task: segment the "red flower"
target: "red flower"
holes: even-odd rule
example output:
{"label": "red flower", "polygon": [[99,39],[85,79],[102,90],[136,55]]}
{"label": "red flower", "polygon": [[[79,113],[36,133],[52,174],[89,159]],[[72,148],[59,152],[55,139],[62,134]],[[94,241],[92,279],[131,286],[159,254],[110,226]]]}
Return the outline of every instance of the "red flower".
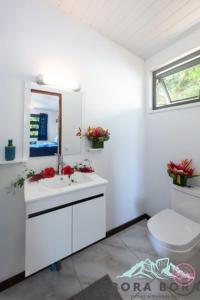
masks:
{"label": "red flower", "polygon": [[49,168],[45,168],[43,172],[43,178],[51,178],[55,176],[56,172],[54,168],[50,167]]}
{"label": "red flower", "polygon": [[95,127],[95,131],[94,136],[96,137],[100,137],[101,135],[101,128],[97,127],[96,129]]}
{"label": "red flower", "polygon": [[191,169],[188,169],[185,173],[190,176],[193,175],[194,171],[194,168],[189,168]]}
{"label": "red flower", "polygon": [[29,179],[30,182],[34,182],[38,181],[43,178],[43,173],[39,173],[34,175]]}
{"label": "red flower", "polygon": [[74,173],[74,169],[69,165],[68,165],[64,167],[63,170],[63,174],[65,175],[69,175],[69,176],[73,174]]}
{"label": "red flower", "polygon": [[86,173],[91,173],[95,171],[91,168],[93,167],[89,167],[85,166],[84,167],[80,167],[78,170],[79,172]]}

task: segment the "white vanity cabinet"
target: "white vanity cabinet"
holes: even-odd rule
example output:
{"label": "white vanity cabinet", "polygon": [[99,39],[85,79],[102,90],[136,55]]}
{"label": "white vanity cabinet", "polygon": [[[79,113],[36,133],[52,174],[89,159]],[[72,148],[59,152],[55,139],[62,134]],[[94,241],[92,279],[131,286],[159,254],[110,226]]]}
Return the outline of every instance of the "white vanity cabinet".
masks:
{"label": "white vanity cabinet", "polygon": [[40,215],[31,217],[26,220],[26,240],[25,263],[25,275],[28,276],[69,255],[72,253],[72,207],[68,207],[61,209],[50,212],[44,213]]}
{"label": "white vanity cabinet", "polygon": [[[67,185],[63,189],[63,180],[62,176],[53,179],[57,188],[52,189],[47,188],[46,184],[53,184],[48,181],[42,181],[38,183],[33,183],[25,182],[26,225],[25,250],[25,275],[28,276],[92,244],[105,237],[106,233],[106,203],[105,194],[107,181],[95,174],[90,174],[83,177],[83,183]],[[61,189],[58,188],[58,184],[61,184]]]}
{"label": "white vanity cabinet", "polygon": [[73,206],[73,244],[72,242],[73,248],[73,253],[101,239],[105,237],[106,228],[105,203],[105,197],[101,196],[89,201],[78,204]]}

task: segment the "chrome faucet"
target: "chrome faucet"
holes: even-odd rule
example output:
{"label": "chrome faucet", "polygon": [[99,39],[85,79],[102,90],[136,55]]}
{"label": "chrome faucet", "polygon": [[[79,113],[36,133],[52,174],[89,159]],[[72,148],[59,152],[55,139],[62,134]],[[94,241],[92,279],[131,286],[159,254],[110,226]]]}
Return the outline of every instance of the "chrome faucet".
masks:
{"label": "chrome faucet", "polygon": [[63,175],[63,165],[64,167],[63,155],[59,153],[58,153],[57,157],[58,155],[58,175]]}

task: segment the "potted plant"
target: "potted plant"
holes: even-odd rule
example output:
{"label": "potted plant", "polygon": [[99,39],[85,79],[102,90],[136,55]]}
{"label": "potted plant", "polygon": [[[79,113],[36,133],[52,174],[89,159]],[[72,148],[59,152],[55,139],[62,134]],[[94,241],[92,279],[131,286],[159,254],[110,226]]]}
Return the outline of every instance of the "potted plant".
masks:
{"label": "potted plant", "polygon": [[96,149],[99,148],[104,148],[104,141],[105,141],[109,140],[110,136],[109,130],[101,127],[95,127],[97,128],[92,127],[89,127],[87,130],[86,135],[88,139],[92,142],[92,148]]}
{"label": "potted plant", "polygon": [[187,186],[187,179],[190,178],[195,177],[200,175],[194,175],[194,169],[192,165],[192,160],[186,159],[184,160],[182,160],[180,164],[177,164],[172,161],[170,161],[167,165],[167,171],[169,175],[169,176],[173,178],[173,184],[175,184],[181,186]]}

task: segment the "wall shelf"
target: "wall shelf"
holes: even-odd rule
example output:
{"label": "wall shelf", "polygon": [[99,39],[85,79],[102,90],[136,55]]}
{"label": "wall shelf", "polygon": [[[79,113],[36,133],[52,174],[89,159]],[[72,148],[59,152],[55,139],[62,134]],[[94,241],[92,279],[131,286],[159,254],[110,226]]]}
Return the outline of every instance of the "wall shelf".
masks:
{"label": "wall shelf", "polygon": [[1,160],[0,161],[0,165],[9,165],[22,163],[26,163],[27,161],[28,160],[24,158],[22,159],[17,158],[17,159],[11,161]]}
{"label": "wall shelf", "polygon": [[103,148],[89,148],[88,151],[91,152],[98,152],[103,150]]}

